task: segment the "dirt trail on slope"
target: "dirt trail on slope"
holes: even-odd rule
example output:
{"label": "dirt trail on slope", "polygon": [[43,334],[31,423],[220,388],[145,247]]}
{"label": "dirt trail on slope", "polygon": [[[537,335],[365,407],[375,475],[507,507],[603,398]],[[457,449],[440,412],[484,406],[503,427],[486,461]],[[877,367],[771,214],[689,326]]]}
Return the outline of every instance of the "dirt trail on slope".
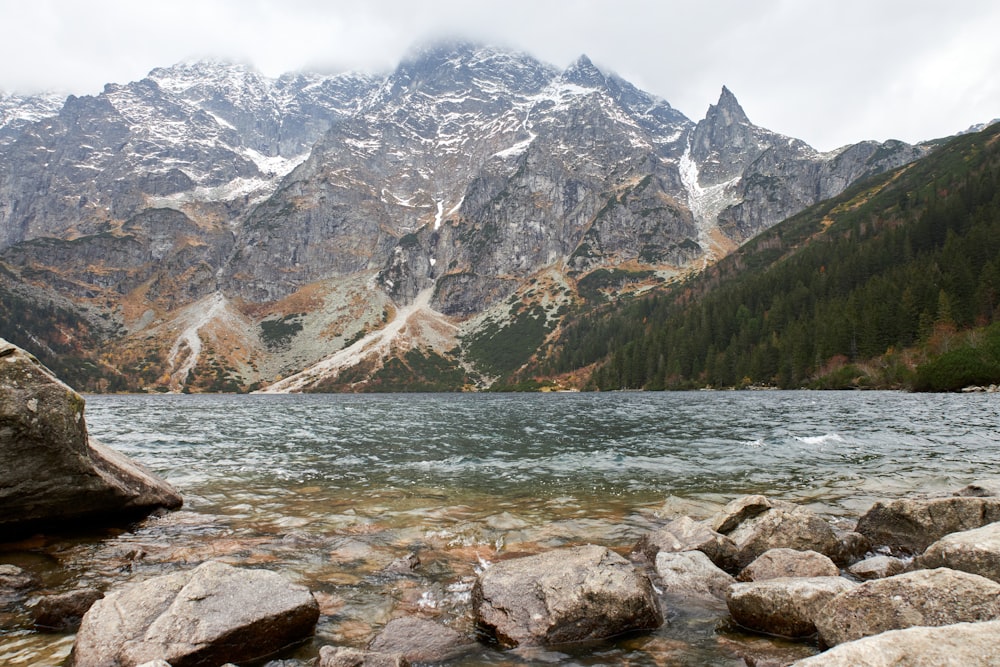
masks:
{"label": "dirt trail on slope", "polygon": [[442,325],[455,330],[454,325],[446,322],[444,316],[429,307],[434,288],[428,288],[419,293],[412,303],[398,310],[394,319],[381,329],[370,333],[351,345],[299,372],[262,389],[259,393],[297,393],[328,377],[334,376],[346,369],[354,366],[371,357],[385,358],[391,353],[393,345],[405,338],[413,338],[413,332],[407,332],[408,325],[416,329],[425,328],[429,322],[436,329]]}

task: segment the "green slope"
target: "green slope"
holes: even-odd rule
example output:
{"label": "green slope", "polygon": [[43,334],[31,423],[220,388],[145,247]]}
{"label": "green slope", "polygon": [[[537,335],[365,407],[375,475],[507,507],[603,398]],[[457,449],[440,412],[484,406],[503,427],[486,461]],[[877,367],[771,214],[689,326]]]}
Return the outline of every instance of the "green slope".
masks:
{"label": "green slope", "polygon": [[[679,287],[636,301],[579,314],[563,328],[562,337],[536,372],[543,375],[565,373],[597,363],[590,386],[598,389],[769,386],[848,386],[872,380],[881,386],[910,386],[915,381],[911,369],[919,360],[933,360],[947,348],[969,346],[979,350],[963,363],[982,369],[991,367],[989,345],[980,345],[982,337],[957,334],[1000,320],[1000,124],[982,132],[953,139],[924,159],[899,170],[855,185],[841,196],[810,209],[759,235],[714,267]],[[916,383],[920,389],[955,389],[954,382]],[[977,383],[1000,380],[987,371],[973,374]]]}

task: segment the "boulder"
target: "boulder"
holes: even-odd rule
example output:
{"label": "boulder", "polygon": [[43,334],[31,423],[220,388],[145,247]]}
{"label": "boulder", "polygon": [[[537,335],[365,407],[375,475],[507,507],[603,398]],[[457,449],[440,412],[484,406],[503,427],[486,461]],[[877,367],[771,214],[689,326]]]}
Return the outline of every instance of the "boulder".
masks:
{"label": "boulder", "polygon": [[917,627],[889,631],[873,636],[841,644],[821,654],[793,663],[795,667],[889,667],[940,667],[944,666],[965,667],[995,667],[998,663],[996,649],[1000,634],[1000,620],[980,623],[964,623],[935,627]]}
{"label": "boulder", "polygon": [[40,597],[32,610],[33,621],[36,629],[52,632],[69,633],[76,632],[84,615],[95,602],[103,597],[103,593],[97,589],[85,588],[60,594],[46,595]]}
{"label": "boulder", "polygon": [[658,552],[669,552],[699,551],[704,553],[716,566],[724,570],[734,570],[736,561],[736,547],[732,540],[714,530],[704,523],[698,522],[685,515],[673,520],[659,530],[644,535],[635,545],[633,552],[643,553],[650,562],[655,562]]}
{"label": "boulder", "polygon": [[983,576],[1000,583],[1000,523],[993,523],[976,529],[949,534],[930,545],[924,553],[916,559],[916,567],[927,568],[945,567]]}
{"label": "boulder", "polygon": [[766,551],[741,571],[737,577],[739,582],[760,581],[779,578],[800,578],[830,576],[840,576],[840,571],[830,558],[812,550],[802,551],[785,548],[777,548]]}
{"label": "boulder", "polygon": [[737,528],[742,523],[772,508],[773,504],[769,499],[762,495],[757,494],[742,497],[734,500],[729,503],[709,520],[709,524],[712,529],[721,534],[728,534]]}
{"label": "boulder", "polygon": [[868,538],[875,547],[885,546],[897,554],[919,554],[931,544],[947,534],[974,529],[1000,520],[1000,497],[963,495],[937,498],[903,498],[887,503],[877,502],[859,520],[856,530]]}
{"label": "boulder", "polygon": [[11,463],[0,466],[0,531],[21,532],[41,524],[95,519],[111,520],[136,518],[158,508],[174,509],[182,505],[182,499],[172,487],[135,462],[89,438],[84,417],[84,398],[60,381],[34,357],[0,338],[0,460]]}
{"label": "boulder", "polygon": [[817,577],[813,578],[788,578],[732,584],[727,595],[727,605],[734,621],[742,627],[758,632],[790,638],[805,637],[815,634],[819,617],[826,604],[837,596],[854,588],[857,584],[841,577]]}
{"label": "boulder", "polygon": [[477,627],[505,647],[525,645],[548,645],[609,637],[630,631],[658,628],[664,621],[651,582],[625,559],[605,547],[587,545],[498,562],[478,576],[471,593]]}
{"label": "boulder", "polygon": [[985,480],[983,481],[973,482],[954,493],[955,496],[976,497],[989,497],[1000,496],[1000,481],[994,480]]}
{"label": "boulder", "polygon": [[[845,546],[833,526],[810,510],[782,501],[767,501],[767,507],[761,500],[753,502],[745,501],[740,511],[716,518],[713,524],[723,528],[721,532],[733,540],[737,549],[737,564],[739,568],[745,567],[766,551],[776,548],[786,548],[800,550],[813,550],[828,556],[836,562],[847,561]],[[764,496],[750,496],[754,498],[764,499]],[[737,523],[736,516],[744,517]]]}
{"label": "boulder", "polygon": [[402,655],[381,653],[370,651],[365,651],[354,648],[324,646],[320,649],[318,667],[409,667],[410,663]]}
{"label": "boulder", "polygon": [[263,570],[241,569],[219,562],[209,561],[192,570],[164,575],[113,590],[91,607],[84,617],[74,645],[71,664],[80,667],[111,665],[134,665],[161,658],[176,667],[251,661],[262,659],[311,636],[319,616],[318,605],[307,588],[292,584],[276,573]]}
{"label": "boulder", "polygon": [[876,555],[853,564],[848,568],[848,572],[859,579],[866,580],[880,579],[903,573],[908,567],[908,561],[885,555]]}
{"label": "boulder", "polygon": [[821,640],[826,646],[833,646],[883,632],[915,626],[938,626],[959,623],[992,620],[1000,616],[1000,584],[980,576],[943,568],[932,570],[921,570],[866,582],[851,590],[836,597],[827,604],[817,625]]}
{"label": "boulder", "polygon": [[368,647],[370,651],[383,654],[397,654],[412,662],[443,662],[457,657],[471,650],[476,645],[455,630],[439,623],[415,616],[392,619],[373,640]]}
{"label": "boulder", "polygon": [[716,598],[724,601],[729,587],[734,581],[733,577],[715,565],[706,554],[700,551],[668,552],[662,551],[656,557],[656,570],[660,577],[662,589],[668,594],[685,597]]}

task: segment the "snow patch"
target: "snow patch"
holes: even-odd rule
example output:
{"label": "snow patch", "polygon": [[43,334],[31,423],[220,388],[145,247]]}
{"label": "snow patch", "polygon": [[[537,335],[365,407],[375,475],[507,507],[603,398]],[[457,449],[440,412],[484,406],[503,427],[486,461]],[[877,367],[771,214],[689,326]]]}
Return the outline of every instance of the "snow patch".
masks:
{"label": "snow patch", "polygon": [[434,229],[435,231],[439,229],[442,223],[442,219],[444,214],[443,206],[444,208],[444,200],[437,200],[436,204],[437,208],[434,224]]}
{"label": "snow patch", "polygon": [[710,254],[714,255],[713,249],[715,244],[712,240],[711,232],[717,229],[719,214],[727,207],[738,202],[734,186],[740,181],[738,176],[726,182],[705,187],[700,184],[698,167],[691,154],[690,140],[678,164],[682,183],[688,194],[688,203],[699,232],[698,244],[706,251],[706,262]]}

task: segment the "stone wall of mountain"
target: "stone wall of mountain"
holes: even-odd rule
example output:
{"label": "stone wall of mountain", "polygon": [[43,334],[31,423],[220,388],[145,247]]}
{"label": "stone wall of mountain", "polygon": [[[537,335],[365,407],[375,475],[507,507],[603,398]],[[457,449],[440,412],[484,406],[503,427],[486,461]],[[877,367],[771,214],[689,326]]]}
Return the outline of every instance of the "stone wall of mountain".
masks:
{"label": "stone wall of mountain", "polygon": [[[108,85],[98,96],[69,97],[58,111],[35,100],[4,98],[0,136],[0,260],[6,267],[0,286],[46,290],[104,312],[128,330],[132,347],[147,328],[170,321],[180,310],[218,293],[250,320],[308,314],[320,308],[320,297],[298,298],[305,290],[343,301],[341,284],[368,284],[372,304],[388,298],[402,309],[429,289],[432,309],[460,323],[487,311],[523,289],[539,272],[557,270],[571,283],[598,269],[648,270],[666,280],[699,269],[755,234],[809,205],[838,193],[857,179],[917,159],[928,147],[866,141],[825,155],[798,141],[753,125],[728,88],[699,123],[582,57],[562,72],[525,54],[451,42],[415,53],[386,76],[291,74],[272,81],[244,66],[201,62],[154,70],[140,82]],[[319,360],[347,341],[337,332],[328,351],[314,344],[295,358],[297,365]],[[327,322],[322,330],[345,332],[362,326],[358,320]],[[344,304],[324,309],[327,317],[354,317]],[[273,381],[261,370],[255,381]]]}

